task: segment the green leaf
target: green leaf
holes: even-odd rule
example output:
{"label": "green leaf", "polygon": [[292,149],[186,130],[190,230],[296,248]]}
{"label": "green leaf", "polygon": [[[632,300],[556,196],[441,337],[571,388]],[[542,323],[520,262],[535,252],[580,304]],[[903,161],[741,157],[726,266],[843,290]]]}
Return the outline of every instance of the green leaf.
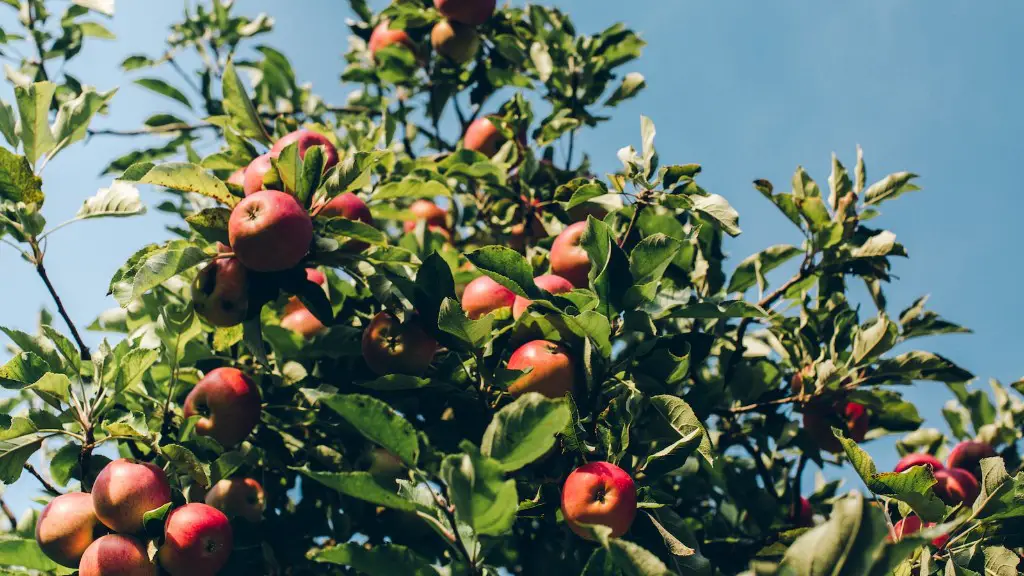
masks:
{"label": "green leaf", "polygon": [[620,84],[609,98],[604,102],[604,106],[612,107],[624,101],[632,98],[641,90],[646,87],[646,81],[642,74],[635,72],[631,72],[626,75]]}
{"label": "green leaf", "polygon": [[945,505],[935,494],[932,488],[936,481],[930,468],[926,466],[915,466],[901,473],[889,472],[879,473],[871,457],[854,441],[844,437],[838,429],[832,428],[841,443],[852,465],[870,490],[876,494],[905,502],[926,522],[942,520],[945,510]]}
{"label": "green leaf", "polygon": [[731,236],[738,236],[742,232],[738,224],[739,216],[738,212],[731,206],[725,198],[716,194],[711,194],[707,196],[691,196],[690,199],[695,210],[716,221],[722,228],[725,232]]}
{"label": "green leaf", "polygon": [[607,540],[607,546],[612,562],[627,576],[670,576],[674,574],[657,556],[639,545],[622,539],[612,538]]}
{"label": "green leaf", "polygon": [[319,146],[308,148],[305,155],[302,159],[301,169],[297,175],[297,179],[296,186],[293,192],[300,205],[308,208],[310,200],[317,189],[319,188],[324,168],[324,159],[323,148]]}
{"label": "green leaf", "polygon": [[456,510],[456,517],[470,526],[478,535],[497,536],[507,533],[512,528],[518,508],[518,499],[515,480],[511,479],[505,480],[501,466],[498,462],[475,453],[469,454],[447,455],[441,463],[441,476],[447,485],[450,499]]}
{"label": "green leaf", "polygon": [[470,320],[465,314],[459,302],[452,298],[445,298],[440,307],[438,318],[438,328],[443,331],[454,336],[465,343],[470,349],[477,349],[490,340],[494,317],[491,313],[476,320]]}
{"label": "green leaf", "polygon": [[394,544],[379,545],[368,549],[357,543],[346,543],[313,552],[309,558],[317,562],[348,566],[361,573],[371,576],[391,576],[395,575],[422,576],[439,576],[437,572],[428,561],[407,547]]}
{"label": "green leaf", "polygon": [[4,365],[0,369],[0,385],[9,388],[20,389],[42,378],[52,367],[40,356],[31,352],[21,352],[16,354]]}
{"label": "green leaf", "polygon": [[832,153],[832,170],[829,177],[829,186],[830,190],[829,205],[834,209],[837,207],[839,200],[852,191],[853,185],[845,168],[839,160],[835,153]]}
{"label": "green leaf", "polygon": [[115,0],[71,0],[75,4],[84,7],[110,17],[114,16],[115,6]]}
{"label": "green leaf", "polygon": [[387,236],[383,232],[372,226],[363,222],[340,217],[335,217],[325,221],[326,232],[331,235],[341,236],[345,238],[349,238],[370,244],[384,246],[388,244]]}
{"label": "green leaf", "polygon": [[663,276],[665,271],[671,263],[682,247],[682,243],[678,240],[660,233],[656,233],[646,237],[633,248],[629,258],[630,270],[635,284],[646,284],[659,282]]}
{"label": "green leaf", "polygon": [[760,318],[769,316],[765,310],[754,304],[741,300],[727,300],[718,303],[707,301],[683,306],[673,310],[670,316],[684,318]]}
{"label": "green leaf", "polygon": [[19,134],[29,164],[34,165],[39,159],[53,148],[56,143],[53,138],[49,123],[49,109],[57,86],[50,82],[37,82],[28,87],[15,86],[15,95],[18,106],[20,119]]}
{"label": "green leaf", "polygon": [[334,395],[323,398],[321,402],[342,417],[368,439],[389,451],[411,467],[415,467],[419,456],[419,444],[416,430],[410,423],[387,404],[370,396],[358,394]]}
{"label": "green leaf", "polygon": [[175,444],[169,444],[160,447],[161,452],[176,469],[180,472],[188,475],[200,485],[204,488],[210,487],[210,481],[207,466],[200,461],[192,451],[183,446]]}
{"label": "green leaf", "polygon": [[859,364],[865,360],[875,358],[885,353],[895,345],[898,335],[896,325],[890,321],[886,315],[880,314],[870,326],[863,327],[856,332],[852,354],[852,360],[854,364]]}
{"label": "green leaf", "polygon": [[191,228],[211,242],[218,241],[229,244],[228,224],[232,210],[222,207],[205,208],[199,212],[187,216],[185,220]]}
{"label": "green leaf", "polygon": [[222,81],[223,91],[223,105],[226,113],[230,117],[235,128],[244,136],[258,140],[265,143],[269,143],[270,139],[259,115],[237,73],[233,62],[229,61],[225,68]]}
{"label": "green leaf", "polygon": [[69,442],[59,448],[52,458],[49,464],[50,474],[55,483],[62,487],[66,486],[71,479],[78,465],[78,461],[81,451],[81,445],[75,442]]}
{"label": "green leaf", "polygon": [[18,566],[30,570],[34,570],[49,574],[57,574],[60,567],[46,556],[41,549],[35,539],[24,539],[6,535],[0,538],[0,566]]}
{"label": "green leaf", "polygon": [[40,178],[34,174],[31,163],[26,157],[17,155],[3,148],[0,148],[0,198],[28,204],[39,204],[43,202],[44,195],[41,189],[42,182]]}
{"label": "green leaf", "polygon": [[767,288],[766,274],[798,255],[804,252],[793,245],[782,244],[772,246],[743,260],[736,268],[730,280],[727,292],[744,292],[756,284],[761,292]]}
{"label": "green leaf", "polygon": [[482,454],[495,460],[503,471],[509,472],[520,469],[548,453],[555,443],[555,435],[563,430],[570,422],[570,413],[565,399],[549,399],[538,393],[530,392],[520,397],[510,404],[502,408],[493,418],[484,433],[481,450]]}
{"label": "green leaf", "polygon": [[75,216],[76,219],[84,219],[108,217],[126,217],[144,214],[147,208],[141,203],[139,193],[136,187],[128,183],[120,181],[114,181],[110,188],[100,189],[97,194],[85,200]]}
{"label": "green leaf", "polygon": [[197,265],[208,258],[200,248],[185,240],[173,240],[163,245],[150,245],[135,253],[122,268],[116,272],[109,285],[109,293],[124,307],[148,291],[176,275]]}
{"label": "green leaf", "polygon": [[18,135],[17,125],[17,121],[15,117],[14,108],[6,102],[0,101],[0,131],[9,144],[12,148],[17,148],[20,142]]}
{"label": "green leaf", "polygon": [[660,418],[660,423],[667,428],[670,432],[661,436],[674,442],[687,440],[696,432],[699,439],[697,450],[709,464],[713,464],[713,450],[710,439],[703,424],[696,415],[691,407],[683,399],[670,395],[658,395],[650,398],[651,406],[656,412]]}
{"label": "green leaf", "polygon": [[103,25],[96,22],[83,22],[78,24],[78,26],[84,36],[110,40],[116,39],[116,35]]}
{"label": "green leaf", "polygon": [[222,181],[204,170],[200,166],[193,164],[176,162],[157,165],[146,162],[131,165],[123,174],[120,179],[125,181],[156,185],[185,192],[191,192],[212,198],[232,208],[239,202],[239,198],[233,195]]}
{"label": "green leaf", "polygon": [[119,360],[113,382],[115,393],[119,394],[138,383],[142,377],[160,358],[160,350],[140,348],[132,348]]}
{"label": "green leaf", "polygon": [[77,97],[61,104],[52,127],[53,138],[58,146],[62,148],[85,138],[91,120],[113,97],[117,93],[116,89],[101,93],[90,88],[85,90]]}
{"label": "green leaf", "polygon": [[1024,516],[1024,509],[1021,505],[1020,499],[1024,489],[1024,473],[1019,472],[1012,479],[1007,473],[1003,459],[998,457],[990,457],[981,460],[981,471],[980,494],[973,504],[973,514],[980,519],[999,520]]}
{"label": "green leaf", "polygon": [[402,374],[392,374],[369,381],[356,381],[353,383],[360,387],[378,391],[390,391],[413,390],[427,387],[431,385],[431,380]]}
{"label": "green leaf", "polygon": [[191,105],[187,97],[177,88],[162,79],[156,78],[139,78],[134,81],[134,83],[156,93],[172,99],[191,109]]}
{"label": "green leaf", "polygon": [[164,536],[164,529],[167,517],[172,507],[172,501],[167,503],[155,509],[145,512],[143,516],[143,521],[144,533],[151,538],[158,539]]}
{"label": "green leaf", "polygon": [[328,487],[348,496],[390,508],[410,512],[414,512],[418,510],[416,503],[405,499],[395,493],[393,489],[386,488],[378,483],[369,472],[323,472],[313,471],[303,468],[293,468],[299,473]]}
{"label": "green leaf", "polygon": [[864,201],[866,205],[872,205],[879,204],[884,201],[895,198],[907,192],[919,190],[919,186],[909,183],[918,176],[909,172],[897,172],[889,175],[867,188],[863,194]]}
{"label": "green leaf", "polygon": [[873,385],[879,379],[885,382],[909,383],[915,380],[930,380],[951,383],[967,382],[973,379],[974,375],[970,372],[961,368],[951,361],[939,355],[922,351],[911,351],[892,358],[887,358],[877,361],[875,369],[869,373]]}
{"label": "green leaf", "polygon": [[12,484],[20,477],[25,463],[40,447],[44,439],[53,435],[52,431],[48,433],[40,432],[32,420],[22,417],[15,417],[11,418],[5,415],[0,415],[0,422],[6,427],[0,430],[0,482],[7,484]]}
{"label": "green leaf", "polygon": [[588,217],[587,224],[579,243],[587,251],[591,266],[589,276],[594,290],[600,300],[600,312],[610,318],[627,306],[625,299],[633,285],[633,280],[630,272],[628,259],[615,240],[610,227],[603,222],[592,217]]}
{"label": "green leaf", "polygon": [[1015,576],[1020,573],[1017,568],[1021,559],[1016,553],[1002,546],[986,546],[983,550],[985,559],[984,568],[984,572],[985,576]]}
{"label": "green leaf", "polygon": [[378,187],[370,197],[373,202],[405,198],[409,199],[447,197],[451,197],[451,192],[448,187],[439,182],[432,180],[423,181],[412,179],[406,179],[399,182],[391,182]]}
{"label": "green leaf", "polygon": [[467,259],[489,277],[518,295],[526,297],[539,297],[540,293],[533,280],[534,276],[533,268],[523,255],[510,248],[499,246],[486,246],[466,254]]}

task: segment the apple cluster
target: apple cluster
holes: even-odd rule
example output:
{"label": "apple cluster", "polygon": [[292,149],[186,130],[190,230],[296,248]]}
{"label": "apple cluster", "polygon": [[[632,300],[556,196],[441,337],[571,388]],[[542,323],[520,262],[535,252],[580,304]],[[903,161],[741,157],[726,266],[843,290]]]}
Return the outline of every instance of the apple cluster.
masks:
{"label": "apple cluster", "polygon": [[78,569],[80,576],[156,576],[159,568],[171,576],[206,574],[215,574],[223,568],[232,552],[233,536],[230,518],[240,517],[257,522],[262,516],[264,503],[262,487],[253,479],[225,479],[212,487],[203,503],[194,501],[172,509],[166,515],[161,536],[148,545],[146,514],[172,504],[172,490],[164,470],[152,463],[120,458],[108,464],[98,475],[90,493],[76,492],[59,495],[44,508],[37,522],[35,537],[42,551],[57,564]]}
{"label": "apple cluster", "polygon": [[[475,27],[486,23],[494,13],[496,6],[496,0],[434,0],[434,6],[442,17],[431,30],[430,43],[435,52],[446,60],[457,65],[462,65],[474,60],[479,50],[482,41]],[[402,47],[417,54],[417,47],[406,31],[390,28],[390,23],[386,20],[379,23],[372,32],[368,45],[371,55],[375,57],[380,50],[390,46]]]}

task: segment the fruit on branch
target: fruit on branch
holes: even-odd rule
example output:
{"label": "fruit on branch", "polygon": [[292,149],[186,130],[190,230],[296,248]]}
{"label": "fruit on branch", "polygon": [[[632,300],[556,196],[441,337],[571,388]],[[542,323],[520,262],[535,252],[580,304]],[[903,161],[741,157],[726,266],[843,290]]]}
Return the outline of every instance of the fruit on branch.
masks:
{"label": "fruit on branch", "polygon": [[271,160],[271,155],[268,153],[259,156],[250,162],[244,173],[243,190],[246,196],[253,194],[261,190],[265,189],[264,178],[267,173],[274,170]]}
{"label": "fruit on branch", "polygon": [[93,486],[92,497],[95,513],[98,519],[110,529],[120,533],[131,534],[142,532],[143,527],[143,518],[145,513],[161,507],[171,501],[171,491],[167,476],[161,468],[151,463],[122,458],[111,462],[104,467],[97,477]]}
{"label": "fruit on branch", "polygon": [[196,422],[195,429],[198,434],[212,437],[226,449],[243,441],[252,431],[259,422],[261,411],[261,402],[259,390],[251,378],[236,368],[222,367],[208,372],[195,386],[186,398],[183,411],[186,419],[198,415],[203,416]]}
{"label": "fruit on branch", "polygon": [[978,480],[967,470],[956,468],[939,470],[934,473],[936,483],[933,487],[935,494],[948,505],[953,506],[961,503],[970,506],[980,493],[980,486]]}
{"label": "fruit on branch", "polygon": [[[928,528],[936,525],[932,521],[922,525],[921,519],[915,515],[910,515],[896,522],[891,529],[887,539],[891,542],[899,541],[919,531],[923,528]],[[944,534],[937,537],[931,541],[932,546],[938,548],[942,548],[949,539],[948,534]]]}
{"label": "fruit on branch", "polygon": [[170,511],[166,521],[164,542],[159,549],[158,556],[161,567],[172,576],[215,576],[228,561],[233,545],[233,536],[228,517],[221,511],[209,505],[198,503],[190,503]]}
{"label": "fruit on branch", "polygon": [[[573,284],[563,277],[552,274],[546,274],[536,277],[534,280],[536,285],[540,288],[554,295],[561,294],[571,291],[573,288]],[[512,309],[513,319],[519,319],[533,301],[516,294]]]}
{"label": "fruit on branch", "polygon": [[296,333],[308,340],[326,331],[327,327],[310,311],[307,308],[303,307],[287,314],[280,320],[280,326]]}
{"label": "fruit on branch", "polygon": [[205,498],[206,504],[220,510],[229,518],[242,518],[254,523],[262,520],[266,504],[264,490],[260,483],[252,478],[234,478],[230,479],[222,479],[211,487]]}
{"label": "fruit on branch", "polygon": [[398,457],[386,449],[378,447],[374,447],[369,453],[370,463],[367,471],[380,481],[392,481],[399,477],[405,471],[405,465]]}
{"label": "fruit on branch", "polygon": [[637,496],[634,481],[622,468],[608,462],[592,462],[575,469],[566,479],[562,488],[561,509],[568,526],[578,535],[587,540],[594,540],[593,536],[581,525],[603,525],[612,529],[611,537],[620,537],[628,531],[635,517],[637,508]]}
{"label": "fruit on branch", "polygon": [[375,57],[377,52],[382,49],[389,46],[396,45],[404,46],[415,53],[415,45],[410,37],[404,30],[398,29],[389,29],[389,21],[382,21],[373,30],[369,39],[368,46],[371,56]]}
{"label": "fruit on branch", "polygon": [[815,388],[815,370],[813,365],[806,365],[790,377],[790,385],[791,391],[795,394],[810,394],[814,392]]}
{"label": "fruit on branch", "polygon": [[472,26],[449,20],[440,20],[432,29],[430,38],[432,47],[439,54],[458,64],[464,64],[474,59],[480,47],[480,37]]}
{"label": "fruit on branch", "polygon": [[233,172],[227,179],[226,182],[240,187],[244,187],[245,175],[245,168],[239,168]]}
{"label": "fruit on branch", "polygon": [[791,521],[799,527],[808,527],[813,526],[813,516],[814,512],[811,504],[807,498],[801,496],[795,510],[791,509],[790,514]]}
{"label": "fruit on branch", "polygon": [[361,347],[363,357],[370,369],[378,375],[401,374],[417,376],[424,374],[429,367],[437,348],[437,342],[412,320],[401,323],[393,315],[386,311],[377,313],[363,331]]}
{"label": "fruit on branch", "polygon": [[448,227],[447,216],[447,212],[433,202],[428,200],[420,199],[410,204],[409,211],[415,216],[415,220],[407,221],[402,225],[405,232],[409,232],[415,229],[419,221],[426,221],[427,226],[433,231],[436,229],[442,229],[446,231]]}
{"label": "fruit on branch", "polygon": [[315,146],[321,147],[323,158],[323,170],[325,171],[337,164],[338,160],[337,150],[333,143],[324,135],[308,129],[299,129],[283,136],[273,144],[269,154],[273,158],[278,158],[285,148],[293,143],[297,143],[299,158],[304,159],[308,149]]}
{"label": "fruit on branch", "polygon": [[491,119],[497,120],[499,117],[483,117],[475,120],[468,126],[463,138],[463,147],[468,150],[472,150],[477,151],[489,157],[495,155],[501,147],[504,142],[504,137]]}
{"label": "fruit on branch", "polygon": [[[317,212],[318,216],[329,218],[341,217],[360,222],[371,226],[375,224],[371,213],[365,202],[355,194],[350,192],[345,192],[333,198]],[[369,244],[356,240],[349,240],[344,247],[345,251],[359,252],[367,248]]]}
{"label": "fruit on branch", "polygon": [[94,541],[100,525],[95,513],[91,494],[82,492],[73,492],[57,496],[42,511],[37,521],[35,532],[35,538],[41,550],[53,561],[63,566],[77,568],[85,551]]}
{"label": "fruit on branch", "polygon": [[869,416],[864,406],[854,402],[847,402],[836,405],[817,405],[807,406],[803,414],[804,427],[811,438],[815,440],[820,449],[837,454],[843,452],[843,446],[831,431],[833,426],[845,431],[846,437],[857,442],[863,441],[869,427]]}
{"label": "fruit on branch", "polygon": [[192,300],[195,311],[213,326],[228,327],[243,323],[248,313],[248,274],[246,269],[237,258],[216,258],[199,272],[192,286]]}
{"label": "fruit on branch", "polygon": [[477,319],[487,314],[513,305],[516,297],[515,293],[484,274],[468,283],[464,291],[461,300],[462,309],[470,319]]}
{"label": "fruit on branch", "polygon": [[944,469],[943,464],[938,459],[931,455],[926,453],[910,453],[901,458],[894,469],[894,472],[900,473],[912,467],[924,465],[930,467],[933,472]]}
{"label": "fruit on branch", "polygon": [[581,238],[586,228],[586,222],[578,222],[569,226],[556,237],[551,249],[550,256],[551,272],[568,280],[577,288],[589,288],[589,275],[591,264],[588,253],[580,244]]}
{"label": "fruit on branch", "polygon": [[968,471],[974,475],[976,479],[981,480],[981,470],[980,461],[985,458],[997,456],[993,446],[983,442],[971,441],[963,441],[956,445],[950,453],[947,459],[947,468],[960,468]]}
{"label": "fruit on branch", "polygon": [[101,537],[91,544],[85,552],[78,567],[80,576],[157,576],[157,567],[149,558],[145,545],[135,538],[121,534],[110,534]]}
{"label": "fruit on branch", "polygon": [[496,6],[496,0],[434,0],[434,6],[445,18],[469,25],[477,25],[484,24],[494,13]]}
{"label": "fruit on branch", "polygon": [[537,392],[549,398],[560,398],[573,391],[576,379],[575,364],[567,349],[559,344],[544,340],[534,340],[521,345],[511,356],[506,367],[510,370],[532,370],[516,379],[506,390],[510,395],[517,396],[530,392]]}
{"label": "fruit on branch", "polygon": [[313,225],[309,215],[292,195],[272,190],[263,190],[250,195],[238,203],[232,211],[228,227],[230,244],[238,259],[249,269],[263,272],[282,271],[295,267],[307,253],[313,237]]}
{"label": "fruit on branch", "polygon": [[[307,281],[315,283],[321,286],[326,286],[327,279],[324,273],[315,268],[306,268],[305,272]],[[305,307],[297,297],[292,296],[285,305],[284,314],[286,315],[297,310],[305,309]]]}

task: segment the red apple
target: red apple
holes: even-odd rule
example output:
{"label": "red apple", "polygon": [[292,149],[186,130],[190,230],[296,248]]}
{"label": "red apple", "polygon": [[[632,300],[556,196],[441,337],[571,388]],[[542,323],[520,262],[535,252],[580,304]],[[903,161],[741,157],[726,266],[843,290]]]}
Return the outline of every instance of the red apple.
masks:
{"label": "red apple", "polygon": [[259,156],[250,162],[244,173],[244,179],[242,184],[245,195],[247,196],[259,191],[265,189],[264,178],[266,174],[274,169],[271,160],[271,155],[268,153]]}
{"label": "red apple", "polygon": [[808,406],[803,413],[804,427],[822,450],[837,454],[843,452],[842,445],[832,432],[831,427],[833,426],[845,429],[846,437],[857,442],[863,441],[869,426],[869,418],[864,406],[853,402],[846,402],[840,411],[837,406]]}
{"label": "red apple", "polygon": [[240,187],[244,187],[245,173],[245,168],[239,168],[230,175],[226,181],[226,183],[235,185]]}
{"label": "red apple", "polygon": [[440,20],[431,30],[431,45],[437,53],[458,64],[464,64],[474,59],[479,49],[481,41],[475,29],[471,26],[448,20]]}
{"label": "red apple", "polygon": [[248,272],[237,258],[216,258],[199,272],[192,287],[192,298],[195,311],[212,325],[222,327],[234,326],[243,322],[248,312]]}
{"label": "red apple", "polygon": [[[306,268],[306,277],[307,281],[318,284],[323,287],[326,287],[327,279],[323,272],[315,268]],[[305,310],[306,308],[296,296],[291,296],[285,306],[283,313],[287,315],[298,310]]]}
{"label": "red apple", "polygon": [[206,504],[220,510],[229,518],[239,517],[255,523],[261,521],[266,506],[264,490],[257,480],[250,478],[222,479],[211,487],[205,498]]}
{"label": "red apple", "polygon": [[496,0],[434,0],[434,6],[442,15],[451,20],[474,26],[484,24],[494,13],[496,6]]}
{"label": "red apple", "polygon": [[589,288],[589,274],[591,266],[588,253],[579,243],[586,228],[586,222],[578,222],[567,227],[555,240],[552,246],[549,259],[550,259],[552,273],[567,279],[577,288]]}
{"label": "red apple", "polygon": [[[915,515],[910,515],[896,522],[892,528],[887,539],[890,542],[898,541],[919,531],[923,527],[928,528],[934,526],[935,523],[927,523],[922,525],[920,518]],[[941,549],[949,539],[948,534],[944,534],[932,540],[931,544],[935,547]]]}
{"label": "red apple", "polygon": [[470,319],[477,319],[493,311],[512,306],[516,297],[515,293],[499,284],[488,276],[481,276],[469,282],[464,291],[461,300],[462,309]]}
{"label": "red apple", "polygon": [[[561,294],[571,291],[573,287],[572,283],[560,276],[552,274],[546,274],[535,278],[535,284],[540,288],[554,295]],[[533,301],[516,294],[512,310],[514,319],[519,319]]]}
{"label": "red apple", "polygon": [[145,545],[137,539],[120,534],[110,534],[101,537],[91,544],[85,552],[78,567],[80,576],[157,576],[157,567],[149,558]]}
{"label": "red apple", "polygon": [[637,503],[636,489],[632,478],[622,468],[607,462],[592,462],[575,469],[567,478],[562,488],[561,509],[568,526],[578,535],[587,540],[595,539],[580,525],[603,525],[612,529],[611,537],[617,538],[623,536],[629,529],[636,515]]}
{"label": "red apple", "polygon": [[507,389],[508,393],[517,397],[527,392],[537,392],[549,398],[560,398],[573,391],[576,378],[575,363],[565,348],[559,344],[543,340],[534,340],[521,346],[511,355],[507,366],[509,370],[524,370],[532,368],[530,372],[519,377]]}
{"label": "red apple", "polygon": [[227,517],[224,513],[209,505],[198,503],[190,503],[173,510],[166,519],[164,542],[157,553],[161,567],[172,576],[215,576],[227,562],[233,548],[233,536],[231,526]]}
{"label": "red apple", "polygon": [[425,220],[428,226],[432,231],[436,228],[447,230],[447,212],[429,200],[420,199],[412,203],[408,210],[416,217],[414,221],[406,221],[403,225],[404,232],[409,232],[415,229],[418,221]]}
{"label": "red apple", "polygon": [[933,488],[936,495],[948,505],[952,506],[962,503],[967,506],[971,505],[980,493],[980,487],[976,478],[968,471],[957,468],[944,469],[934,472],[936,483]]}
{"label": "red apple", "polygon": [[[333,198],[318,211],[317,215],[329,218],[342,217],[372,226],[374,222],[371,212],[364,201],[356,195],[350,192],[345,192]],[[345,250],[353,252],[359,252],[366,249],[369,245],[367,243],[355,240],[349,240],[345,245]]]}
{"label": "red apple", "polygon": [[35,532],[35,538],[41,549],[49,558],[60,565],[72,568],[77,567],[86,549],[93,543],[100,525],[95,513],[91,494],[82,492],[73,492],[57,496],[44,508],[37,521]]}
{"label": "red apple", "polygon": [[388,21],[383,21],[374,28],[369,39],[368,46],[371,56],[376,56],[376,52],[385,47],[398,44],[404,46],[415,53],[415,45],[410,37],[404,30],[396,29],[390,29]]}
{"label": "red apple", "polygon": [[921,465],[928,466],[934,471],[942,470],[944,468],[942,463],[932,455],[924,453],[910,453],[901,458],[894,469],[894,472],[902,472],[912,467]]}
{"label": "red apple", "polygon": [[808,499],[800,496],[798,508],[797,510],[791,510],[791,520],[799,527],[809,527],[814,525],[813,516],[814,512],[811,504]]}
{"label": "red apple", "polygon": [[501,147],[504,142],[503,136],[490,117],[486,117],[475,119],[467,128],[463,140],[464,149],[477,151],[489,157],[495,155]]}
{"label": "red apple", "polygon": [[429,367],[437,348],[437,342],[413,321],[399,323],[398,319],[385,310],[376,315],[364,330],[361,347],[363,357],[370,369],[379,375],[395,374],[422,375]]}
{"label": "red apple", "polygon": [[233,208],[229,221],[229,234],[230,244],[237,258],[249,269],[264,272],[281,271],[295,267],[307,253],[313,237],[313,226],[309,215],[293,196],[279,191],[263,190],[247,196]]}
{"label": "red apple", "polygon": [[303,307],[286,314],[280,321],[281,327],[295,332],[308,340],[323,333],[328,328],[307,308]]}
{"label": "red apple", "polygon": [[307,129],[299,129],[284,136],[275,142],[269,153],[272,158],[278,158],[285,148],[293,143],[297,143],[300,158],[304,159],[307,151],[310,147],[321,146],[324,161],[323,170],[325,171],[337,164],[338,160],[337,150],[333,143],[324,135]]}
{"label": "red apple", "polygon": [[815,386],[814,378],[815,376],[815,370],[813,365],[806,365],[790,377],[790,388],[794,394],[813,393]]}
{"label": "red apple", "polygon": [[145,513],[157,509],[171,501],[171,491],[167,476],[161,468],[151,463],[122,458],[111,462],[104,467],[95,480],[92,493],[93,504],[96,516],[105,525],[116,532],[129,534],[140,533],[143,528],[143,517]]}
{"label": "red apple", "polygon": [[997,456],[992,446],[986,443],[974,441],[963,441],[956,445],[950,453],[947,459],[947,467],[964,469],[974,474],[976,479],[981,480],[981,472],[980,461],[985,458]]}
{"label": "red apple", "polygon": [[221,367],[208,372],[195,386],[186,398],[183,409],[185,419],[197,415],[202,416],[195,426],[196,432],[201,435],[210,436],[227,449],[241,442],[248,436],[259,422],[261,413],[260,391],[251,378],[239,370],[231,367]]}

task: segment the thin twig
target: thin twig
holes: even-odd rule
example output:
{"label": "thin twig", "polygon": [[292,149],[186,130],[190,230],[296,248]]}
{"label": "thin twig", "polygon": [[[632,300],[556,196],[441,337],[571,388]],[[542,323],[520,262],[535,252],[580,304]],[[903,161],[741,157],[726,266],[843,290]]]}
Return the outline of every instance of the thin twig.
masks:
{"label": "thin twig", "polygon": [[168,56],[167,60],[174,69],[199,96],[203,96],[202,90],[177,62],[172,56]]}
{"label": "thin twig", "polygon": [[749,438],[743,437],[739,443],[739,445],[745,448],[750,454],[754,462],[755,466],[762,478],[766,490],[777,500],[780,498],[776,490],[773,478],[770,472],[765,465],[762,459],[760,452],[753,443],[750,442]]}
{"label": "thin twig", "polygon": [[67,325],[80,351],[81,359],[88,360],[92,357],[89,349],[69,315],[49,278],[43,262],[43,253],[39,248],[37,243],[33,242],[31,246],[33,250],[36,271],[44,283],[55,303],[59,313]]}
{"label": "thin twig", "polygon": [[0,508],[8,519],[11,525],[12,530],[17,527],[17,518],[14,513],[7,504],[1,497],[0,499]]}
{"label": "thin twig", "polygon": [[57,496],[63,494],[41,475],[32,464],[26,462],[23,466],[24,469],[38,480],[43,486],[46,491],[52,495]]}
{"label": "thin twig", "polygon": [[638,201],[634,203],[634,210],[627,227],[624,233],[618,242],[618,246],[622,248],[630,235],[637,222],[641,212],[646,205],[646,202],[638,199]]}

